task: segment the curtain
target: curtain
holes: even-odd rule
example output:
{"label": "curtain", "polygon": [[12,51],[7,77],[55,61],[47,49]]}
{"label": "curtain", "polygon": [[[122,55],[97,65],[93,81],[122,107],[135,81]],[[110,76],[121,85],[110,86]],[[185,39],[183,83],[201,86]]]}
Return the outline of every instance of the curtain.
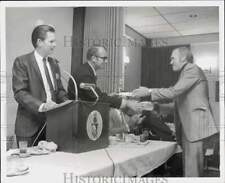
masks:
{"label": "curtain", "polygon": [[172,46],[156,48],[150,48],[146,47],[142,48],[142,62],[141,85],[144,86],[151,88],[164,88],[172,86],[175,84],[178,78],[178,73],[172,71],[172,68],[170,64],[170,58],[172,50],[178,47],[183,46],[190,46],[188,45],[179,45],[175,46]]}
{"label": "curtain", "polygon": [[86,53],[89,47],[95,44],[99,44],[105,46],[107,50],[108,54],[108,62],[105,66],[103,70],[99,70],[97,73],[98,80],[97,81],[98,86],[104,91],[108,93],[113,92],[119,91],[122,87],[123,80],[122,73],[122,48],[123,26],[124,26],[123,19],[123,8],[119,7],[86,7],[84,30],[84,41],[83,58],[83,62],[86,62]]}
{"label": "curtain", "polygon": [[73,29],[72,46],[72,51],[71,68],[71,72],[72,76],[74,76],[74,72],[77,67],[82,63],[83,59],[83,46],[84,28],[85,8],[83,7],[79,7],[81,8],[74,8],[73,11]]}

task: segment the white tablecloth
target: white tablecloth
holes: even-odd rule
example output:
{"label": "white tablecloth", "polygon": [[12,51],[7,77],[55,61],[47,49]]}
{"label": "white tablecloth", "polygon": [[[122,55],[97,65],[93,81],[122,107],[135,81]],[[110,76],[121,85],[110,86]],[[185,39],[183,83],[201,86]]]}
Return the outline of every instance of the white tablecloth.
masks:
{"label": "white tablecloth", "polygon": [[[60,183],[71,182],[71,172],[73,177],[74,183],[77,176],[112,176],[113,172],[112,164],[111,160],[107,157],[104,149],[100,150],[92,151],[90,152],[77,154],[61,152],[57,152],[46,155],[34,156],[22,159],[30,168],[30,172],[24,175],[11,177],[7,177],[7,183],[43,183]],[[63,181],[66,177],[67,181]]]}
{"label": "white tablecloth", "polygon": [[177,151],[177,145],[175,142],[157,141],[150,141],[149,144],[145,145],[129,144],[124,143],[120,143],[111,147],[108,148],[108,151],[113,161],[115,166],[114,171],[114,176],[129,176],[127,177],[136,176],[142,176],[163,164],[164,163]]}
{"label": "white tablecloth", "polygon": [[177,146],[175,142],[151,141],[146,145],[139,145],[131,143],[119,143],[115,145],[110,145],[108,148],[99,150],[76,154],[71,153],[59,152],[52,153],[48,155],[34,156],[22,159],[28,164],[30,168],[30,172],[26,175],[11,177],[7,177],[5,182],[10,183],[20,182],[24,183],[49,182],[60,183],[64,183],[66,177],[67,181],[65,182],[71,182],[71,175],[74,182],[77,177],[75,176],[104,176],[111,177],[128,176],[126,177],[135,176],[141,176],[151,171],[159,166],[168,160],[176,151]]}

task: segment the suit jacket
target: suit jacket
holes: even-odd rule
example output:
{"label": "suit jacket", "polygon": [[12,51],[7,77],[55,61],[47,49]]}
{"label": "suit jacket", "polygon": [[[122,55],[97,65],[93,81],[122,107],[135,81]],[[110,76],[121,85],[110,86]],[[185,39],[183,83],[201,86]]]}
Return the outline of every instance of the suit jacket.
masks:
{"label": "suit jacket", "polygon": [[154,140],[173,141],[174,140],[172,132],[168,126],[154,113],[151,111],[145,111],[141,114],[145,116],[145,118],[142,122],[142,127],[145,129],[150,129],[154,134],[155,135],[150,137],[153,139],[154,137]]}
{"label": "suit jacket", "polygon": [[[92,69],[88,63],[85,63],[81,65],[75,70],[75,79],[78,86],[78,96],[80,100],[91,101],[95,101],[96,99],[96,98],[92,92],[88,90],[82,89],[80,87],[80,83],[89,83],[97,85],[96,84],[97,78],[94,74],[93,70]],[[122,99],[118,97],[110,96],[103,92],[97,86],[96,85],[95,90],[99,96],[99,102],[108,103],[110,104],[110,107],[119,108],[121,104]],[[75,100],[74,89],[74,85],[72,81],[73,80],[70,80],[68,86],[68,93],[69,99]]]}
{"label": "suit jacket", "polygon": [[218,132],[214,120],[209,102],[208,83],[206,78],[202,70],[195,64],[187,63],[181,71],[177,83],[173,87],[167,88],[154,89],[151,93],[151,97],[152,101],[161,101],[165,100],[174,99],[175,103],[175,120],[177,136],[179,142],[181,138],[181,127],[187,139],[192,142],[205,138],[214,134]]}
{"label": "suit jacket", "polygon": [[[42,126],[45,121],[45,114],[38,112],[39,107],[42,103],[46,102],[46,95],[43,82],[40,71],[38,66],[33,52],[19,57],[15,59],[12,71],[13,76],[12,79],[12,85],[15,99],[18,103],[17,115],[16,117],[15,132],[17,136],[26,137],[30,137],[34,135]],[[53,78],[55,85],[54,97],[56,104],[67,100],[67,96],[65,91],[63,88],[61,81],[61,77],[59,67],[57,63],[58,61],[50,57],[48,59],[52,72]]]}

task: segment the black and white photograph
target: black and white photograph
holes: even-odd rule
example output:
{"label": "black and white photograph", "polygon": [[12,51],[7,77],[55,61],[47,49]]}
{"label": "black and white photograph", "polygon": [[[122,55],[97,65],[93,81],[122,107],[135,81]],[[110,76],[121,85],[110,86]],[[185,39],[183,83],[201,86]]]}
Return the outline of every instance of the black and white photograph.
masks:
{"label": "black and white photograph", "polygon": [[129,183],[210,182],[223,183],[225,170],[224,99],[224,2],[219,0],[213,1],[117,1],[33,1],[9,2],[0,2],[1,35],[1,183],[85,183]]}

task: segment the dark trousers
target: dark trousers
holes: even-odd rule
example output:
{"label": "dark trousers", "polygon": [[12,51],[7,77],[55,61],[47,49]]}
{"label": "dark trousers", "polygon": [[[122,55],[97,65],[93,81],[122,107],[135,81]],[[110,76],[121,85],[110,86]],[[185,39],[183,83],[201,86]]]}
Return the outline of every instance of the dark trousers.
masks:
{"label": "dark trousers", "polygon": [[152,113],[148,112],[144,115],[147,117],[143,120],[142,125],[142,127],[145,128],[150,129],[154,134],[154,136],[151,136],[150,139],[155,140],[170,141],[174,141],[174,136],[173,138],[172,132],[168,126],[163,122],[160,120],[161,119]]}
{"label": "dark trousers", "polygon": [[[19,141],[27,141],[28,145],[28,147],[31,147],[32,145],[35,146],[37,145],[39,141],[44,140],[46,140],[46,127],[45,127],[40,134],[39,133],[40,131],[41,129],[37,130],[39,131],[37,132],[31,137],[26,137],[16,136],[17,144],[18,149],[19,147]],[[38,133],[39,135],[38,137]],[[34,140],[36,139],[36,141]],[[34,142],[35,141],[35,144]]]}

